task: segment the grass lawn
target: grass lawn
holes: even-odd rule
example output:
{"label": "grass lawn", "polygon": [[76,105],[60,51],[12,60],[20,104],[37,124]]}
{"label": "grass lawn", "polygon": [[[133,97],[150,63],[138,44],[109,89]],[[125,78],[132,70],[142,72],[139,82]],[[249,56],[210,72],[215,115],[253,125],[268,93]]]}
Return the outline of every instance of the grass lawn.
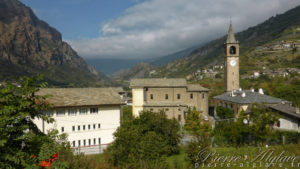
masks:
{"label": "grass lawn", "polygon": [[175,168],[173,169],[177,168],[179,169],[180,168],[184,169],[188,168],[189,163],[188,162],[185,158],[186,155],[183,149],[183,147],[180,151],[180,153],[176,155],[173,155],[169,157],[168,156],[166,160],[170,167],[171,168]]}
{"label": "grass lawn", "polygon": [[[200,163],[199,169],[209,169],[213,168],[218,169],[224,168],[237,169],[241,168],[242,169],[251,169],[255,168],[260,169],[267,168],[271,169],[286,168],[300,168],[300,144],[297,145],[270,146],[269,148],[264,147],[260,148],[251,146],[247,147],[233,148],[235,147],[230,147],[212,148],[216,152],[213,157],[217,160],[226,157],[230,158],[231,157],[239,157],[240,159],[235,162],[230,162],[230,165],[228,166],[228,162],[222,162],[220,161],[215,163],[211,163],[209,167],[207,162],[204,167]],[[185,153],[183,149],[181,149],[180,154],[171,156],[167,158],[167,162],[172,169],[178,168],[182,169],[195,168],[192,166],[188,167],[189,165],[187,160],[185,160]],[[295,163],[289,162],[280,162],[280,160],[285,160],[289,157],[296,158]],[[274,163],[271,163],[273,159]],[[270,167],[266,167],[267,164]]]}

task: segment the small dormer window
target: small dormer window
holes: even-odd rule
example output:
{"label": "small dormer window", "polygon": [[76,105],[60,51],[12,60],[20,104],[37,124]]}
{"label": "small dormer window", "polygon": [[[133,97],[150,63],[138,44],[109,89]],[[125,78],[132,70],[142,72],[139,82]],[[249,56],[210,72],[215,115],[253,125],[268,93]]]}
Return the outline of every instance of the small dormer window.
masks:
{"label": "small dormer window", "polygon": [[98,113],[98,108],[90,108],[90,114],[94,114]]}
{"label": "small dormer window", "polygon": [[45,113],[45,115],[50,117],[53,116],[53,111],[51,110],[47,110]]}
{"label": "small dormer window", "polygon": [[68,115],[71,116],[75,116],[77,113],[77,109],[69,109],[68,111]]}
{"label": "small dormer window", "polygon": [[59,109],[56,111],[56,115],[59,116],[64,116],[65,114],[65,109]]}
{"label": "small dormer window", "polygon": [[81,108],[80,110],[80,114],[83,115],[83,114],[87,114],[88,110],[87,108]]}

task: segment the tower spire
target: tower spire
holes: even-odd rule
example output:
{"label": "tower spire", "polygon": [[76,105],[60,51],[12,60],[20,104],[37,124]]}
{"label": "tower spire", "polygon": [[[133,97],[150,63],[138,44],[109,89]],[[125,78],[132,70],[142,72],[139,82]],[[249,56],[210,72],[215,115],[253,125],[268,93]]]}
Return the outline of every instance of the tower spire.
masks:
{"label": "tower spire", "polygon": [[237,43],[236,38],[235,40],[234,30],[233,32],[232,22],[230,18],[230,24],[228,33],[228,37],[227,38],[226,43]]}

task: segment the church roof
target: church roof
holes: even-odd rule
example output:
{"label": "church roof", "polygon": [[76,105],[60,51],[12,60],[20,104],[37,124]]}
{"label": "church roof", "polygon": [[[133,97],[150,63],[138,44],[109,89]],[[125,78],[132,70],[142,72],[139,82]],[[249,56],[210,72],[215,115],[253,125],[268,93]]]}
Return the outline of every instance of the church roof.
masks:
{"label": "church roof", "polygon": [[[225,101],[228,101],[233,103],[244,104],[260,103],[269,104],[276,104],[284,102],[286,102],[286,101],[279,98],[277,98],[263,94],[261,94],[257,92],[253,92],[249,90],[244,90],[246,91],[235,91],[233,96],[231,92],[225,93],[221,95],[215,96],[214,99]],[[246,93],[245,94],[243,98],[242,93]]]}
{"label": "church roof", "polygon": [[236,41],[233,29],[232,24],[231,22],[230,24],[228,34],[228,36],[226,42],[227,43],[238,43],[238,41]]}
{"label": "church roof", "polygon": [[130,87],[134,88],[135,87],[184,87],[188,89],[186,90],[190,92],[205,91],[209,91],[208,89],[203,87],[199,84],[187,84],[187,83],[186,79],[182,78],[145,78],[143,79],[132,79],[130,83]]}
{"label": "church roof", "polygon": [[187,85],[187,83],[185,79],[183,78],[171,78],[167,79],[163,78],[146,78],[142,79],[132,79],[130,83],[130,87],[186,87]]}
{"label": "church roof", "polygon": [[199,84],[188,84],[187,87],[187,91],[191,92],[204,91],[209,91],[209,89],[203,87]]}

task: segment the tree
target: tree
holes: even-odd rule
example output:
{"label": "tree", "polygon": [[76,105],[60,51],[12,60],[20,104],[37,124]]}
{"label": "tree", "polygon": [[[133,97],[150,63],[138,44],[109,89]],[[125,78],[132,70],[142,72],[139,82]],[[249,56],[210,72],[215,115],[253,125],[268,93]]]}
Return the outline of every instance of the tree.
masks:
{"label": "tree", "polygon": [[234,118],[234,112],[227,108],[220,106],[219,105],[216,109],[216,112],[219,118],[224,119]]}
{"label": "tree", "polygon": [[124,106],[123,109],[122,113],[123,111],[123,113],[121,121],[124,122],[125,121],[132,120],[133,119],[132,110],[132,106]]}
{"label": "tree", "polygon": [[[35,118],[40,118],[47,122],[53,122],[53,120],[42,113],[42,111],[49,109],[50,105],[45,102],[45,96],[38,96],[34,94],[41,88],[39,87],[45,87],[46,83],[41,82],[42,76],[32,78],[26,77],[21,78],[15,84],[7,82],[0,88],[0,150],[1,154],[0,159],[0,168],[32,168],[37,165],[39,160],[49,158],[51,153],[52,153],[57,152],[57,145],[55,140],[50,135],[46,135],[39,130],[32,120]],[[46,151],[51,151],[49,155]]]}
{"label": "tree", "polygon": [[274,131],[273,126],[279,119],[279,115],[273,112],[269,109],[264,106],[266,105],[253,104],[251,108],[251,112],[249,120],[250,126],[251,135],[253,135],[255,141],[261,143],[262,145],[264,141],[265,142],[272,133]]}
{"label": "tree", "polygon": [[238,146],[243,143],[245,130],[246,132],[248,127],[243,124],[243,120],[244,112],[241,112],[239,118],[235,118],[234,112],[230,109],[219,106],[218,106],[216,110],[218,117],[220,117],[220,121],[216,121],[215,129],[214,127],[213,135],[215,136],[216,143],[220,145],[224,144],[228,144],[234,146]]}
{"label": "tree", "polygon": [[179,152],[178,144],[180,139],[179,130],[179,126],[178,122],[174,119],[167,119],[167,118],[164,112],[155,113],[147,111],[141,113],[139,117],[136,117],[128,121],[124,121],[114,134],[115,139],[111,146],[107,148],[105,155],[106,159],[111,165],[126,168],[140,168],[144,165],[150,164],[152,162],[155,164],[159,163],[164,166],[162,157],[165,156],[171,155]]}
{"label": "tree", "polygon": [[[278,115],[268,109],[264,105],[254,104],[250,107],[251,113],[245,117],[244,111],[240,112],[239,116],[234,118],[225,118],[217,122],[216,123],[213,133],[216,139],[217,143],[222,144],[224,143],[236,146],[241,146],[241,144],[250,144],[249,139],[250,134],[257,143],[262,143],[266,141],[269,136],[273,133],[273,127],[274,123],[278,121]],[[219,108],[219,114],[223,117],[231,117],[231,115],[226,115],[230,111],[225,108]],[[245,119],[249,121],[247,124],[243,124]]]}
{"label": "tree", "polygon": [[191,164],[199,163],[203,159],[199,159],[198,155],[201,150],[210,146],[211,140],[211,126],[209,122],[203,120],[203,117],[202,117],[200,112],[198,111],[189,109],[187,113],[187,117],[186,122],[185,129],[192,135],[194,139],[188,144],[186,149],[187,157]]}

